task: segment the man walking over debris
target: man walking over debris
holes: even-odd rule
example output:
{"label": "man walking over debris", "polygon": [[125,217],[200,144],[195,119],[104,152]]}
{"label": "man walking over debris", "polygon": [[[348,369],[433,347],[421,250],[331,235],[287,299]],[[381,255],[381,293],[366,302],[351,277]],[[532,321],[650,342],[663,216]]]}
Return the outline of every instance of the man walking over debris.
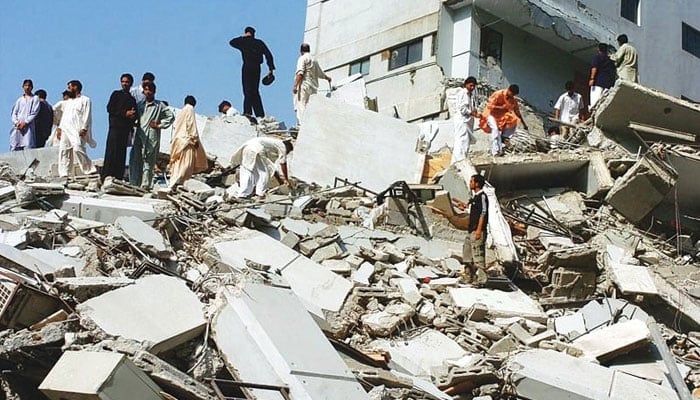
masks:
{"label": "man walking over debris", "polygon": [[[579,93],[574,92],[574,83],[571,81],[566,81],[565,86],[566,92],[559,97],[554,107],[554,119],[570,124],[576,124],[581,120],[583,120],[583,115],[584,105],[582,97]],[[563,139],[566,139],[569,135],[570,126],[563,125],[561,128],[561,132]]]}
{"label": "man walking over debris", "polygon": [[102,179],[109,176],[119,179],[124,179],[126,156],[129,137],[133,129],[137,116],[136,109],[137,103],[133,96],[129,93],[133,82],[133,75],[126,73],[120,76],[121,90],[115,90],[111,95],[107,107],[107,111],[109,115],[109,129],[106,144],[104,163],[102,170]]}
{"label": "man walking over debris", "polygon": [[230,40],[229,44],[241,52],[243,62],[242,69],[242,84],[244,99],[243,113],[247,115],[252,115],[254,111],[256,117],[260,118],[265,116],[264,110],[259,90],[260,76],[260,65],[262,64],[264,56],[269,69],[268,76],[272,75],[275,68],[272,54],[266,45],[262,40],[255,38],[255,29],[251,27],[246,27],[242,36]]}
{"label": "man walking over debris", "polygon": [[471,142],[476,140],[473,134],[473,130],[474,118],[479,118],[480,116],[477,111],[476,100],[477,95],[475,90],[477,82],[476,77],[470,76],[464,82],[463,86],[457,93],[455,105],[456,112],[453,118],[454,132],[455,141],[453,147],[450,165],[467,158]]}
{"label": "man walking over debris", "polygon": [[197,128],[194,108],[196,104],[196,100],[193,96],[189,95],[184,100],[184,106],[175,119],[173,140],[171,145],[170,158],[170,179],[169,186],[172,187],[183,183],[194,174],[204,171],[208,168],[208,163],[205,151],[200,141]]}
{"label": "man walking over debris", "polygon": [[306,43],[302,43],[300,49],[300,56],[297,61],[293,91],[294,97],[294,108],[296,112],[297,124],[300,125],[301,119],[311,95],[317,93],[318,89],[318,81],[321,77],[330,83],[331,79],[321,68],[316,59],[310,54],[310,45]]}
{"label": "man walking over debris", "polygon": [[46,101],[47,93],[44,89],[40,89],[36,91],[36,95],[39,99],[40,103],[39,111],[35,120],[36,134],[35,141],[36,139],[35,148],[43,148],[51,134],[54,117],[53,107]]}
{"label": "man walking over debris", "polygon": [[613,86],[615,79],[615,67],[608,54],[608,48],[606,44],[600,43],[598,46],[598,52],[592,61],[592,65],[589,82],[590,92],[590,108],[592,109],[600,98],[605,90]]}
{"label": "man walking over debris", "polygon": [[13,126],[10,135],[10,150],[13,151],[26,149],[35,147],[35,119],[38,114],[40,106],[39,97],[32,95],[33,85],[32,79],[25,79],[22,85],[24,94],[16,100],[11,112],[11,118]]}
{"label": "man walking over debris", "polygon": [[63,105],[63,113],[57,133],[59,140],[59,160],[58,167],[60,177],[66,177],[72,172],[74,159],[77,161],[83,174],[91,174],[97,171],[87,154],[85,145],[88,144],[93,148],[97,145],[91,136],[92,124],[91,101],[89,97],[82,95],[82,83],[77,80],[73,80],[66,84],[71,98]]}
{"label": "man walking over debris", "polygon": [[617,41],[620,46],[616,53],[610,57],[617,68],[617,74],[620,79],[636,83],[639,82],[637,65],[638,61],[638,57],[637,50],[628,43],[628,38],[626,34],[622,34],[617,37]]}
{"label": "man walking over debris", "polygon": [[485,182],[483,175],[475,174],[470,178],[469,187],[475,194],[469,202],[469,212],[468,235],[463,246],[463,262],[474,270],[478,283],[484,283],[486,279],[485,250],[485,244],[487,232],[488,216],[488,199],[483,189]]}
{"label": "man walking over debris", "polygon": [[153,183],[153,173],[159,151],[161,130],[172,125],[174,118],[173,112],[164,104],[160,101],[155,99],[156,85],[151,81],[143,85],[144,89],[145,100],[137,103],[137,127],[133,145],[130,153],[129,170],[129,180],[131,185],[139,186],[143,188],[150,189]]}
{"label": "man walking over debris", "polygon": [[484,132],[492,134],[492,155],[497,156],[504,156],[504,143],[508,146],[510,137],[512,136],[519,121],[521,122],[525,130],[529,129],[519,110],[518,102],[515,96],[519,94],[519,85],[513,84],[506,89],[499,90],[493,93],[490,97],[486,108],[481,117],[480,126]]}
{"label": "man walking over debris", "polygon": [[283,184],[289,184],[286,156],[293,151],[292,142],[270,137],[257,137],[246,141],[233,155],[230,163],[232,167],[240,166],[239,173],[239,190],[235,196],[239,198],[249,197],[254,192],[260,198],[264,198],[268,187],[270,175],[278,176],[277,170],[279,166],[283,176]]}

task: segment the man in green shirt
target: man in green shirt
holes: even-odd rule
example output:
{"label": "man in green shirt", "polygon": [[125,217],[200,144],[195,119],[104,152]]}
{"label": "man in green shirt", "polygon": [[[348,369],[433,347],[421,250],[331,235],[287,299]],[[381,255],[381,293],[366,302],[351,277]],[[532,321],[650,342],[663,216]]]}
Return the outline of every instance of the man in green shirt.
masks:
{"label": "man in green shirt", "polygon": [[137,104],[138,121],[129,163],[129,178],[130,184],[148,189],[152,188],[153,180],[153,172],[160,146],[161,129],[170,127],[174,120],[174,114],[165,104],[155,99],[156,87],[153,82],[148,82],[143,85],[145,99]]}

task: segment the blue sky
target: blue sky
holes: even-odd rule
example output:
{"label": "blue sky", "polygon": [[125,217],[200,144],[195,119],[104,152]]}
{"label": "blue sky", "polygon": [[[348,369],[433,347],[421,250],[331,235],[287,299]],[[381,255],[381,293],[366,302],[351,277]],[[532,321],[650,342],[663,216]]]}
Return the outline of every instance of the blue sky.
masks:
{"label": "blue sky", "polygon": [[[0,142],[0,152],[9,148],[10,113],[13,103],[22,93],[21,84],[24,79],[33,79],[35,89],[45,89],[52,104],[59,100],[68,80],[77,79],[83,83],[83,93],[91,98],[93,103],[93,134],[98,143],[97,148],[88,150],[92,158],[103,157],[105,137],[108,127],[105,107],[111,92],[119,88],[119,76],[130,71],[138,83],[145,70],[156,74],[157,98],[168,100],[171,105],[180,107],[185,96],[192,93],[197,99],[197,112],[206,115],[217,115],[217,106],[222,99],[228,99],[237,110],[242,110],[242,93],[240,79],[241,58],[239,52],[228,45],[230,39],[243,33],[243,29],[249,25],[257,28],[256,36],[266,42],[274,55],[276,80],[270,87],[260,86],[266,113],[291,126],[295,124],[291,91],[299,45],[303,40],[306,0],[207,0],[203,1],[159,0],[127,2],[84,0],[4,0],[0,20],[0,117],[0,132],[5,132],[6,139]],[[263,74],[268,70],[263,64]]]}

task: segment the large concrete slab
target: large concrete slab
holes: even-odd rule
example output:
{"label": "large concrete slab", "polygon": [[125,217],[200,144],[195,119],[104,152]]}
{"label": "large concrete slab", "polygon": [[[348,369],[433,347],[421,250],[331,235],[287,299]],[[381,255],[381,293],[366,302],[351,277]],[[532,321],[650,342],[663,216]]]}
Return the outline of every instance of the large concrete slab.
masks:
{"label": "large concrete slab", "polygon": [[117,230],[138,247],[150,254],[160,257],[166,257],[174,255],[174,252],[168,241],[167,242],[161,233],[138,218],[133,216],[122,216],[117,218],[114,224]]}
{"label": "large concrete slab", "polygon": [[613,358],[619,355],[627,353],[635,349],[646,346],[650,340],[650,334],[649,330],[644,322],[637,320],[628,320],[595,330],[574,340],[573,344],[583,351],[584,357],[604,362]]}
{"label": "large concrete slab", "polygon": [[520,316],[530,319],[541,320],[547,320],[546,315],[538,302],[532,299],[523,292],[519,290],[509,292],[491,289],[463,287],[465,288],[450,288],[448,291],[455,305],[460,308],[468,309],[477,303],[484,304],[488,309],[490,314],[501,317]]}
{"label": "large concrete slab", "polygon": [[425,155],[415,151],[420,128],[402,121],[320,96],[314,96],[309,102],[290,163],[291,174],[309,182],[332,186],[336,177],[347,179],[373,191],[385,190],[391,183],[402,179],[410,183],[420,183],[425,159]]}
{"label": "large concrete slab", "polygon": [[119,353],[82,351],[65,351],[38,388],[52,400],[87,400],[120,399],[162,400],[160,394],[161,390],[151,379],[123,354]]}
{"label": "large concrete slab", "polygon": [[[544,399],[592,400],[623,400],[637,398],[642,399],[677,399],[676,393],[669,389],[584,360],[572,357],[556,351],[539,349],[534,349],[512,356],[506,368],[511,374],[508,382],[512,382],[515,392],[519,398],[535,400]],[[628,394],[637,392],[638,396]]]}
{"label": "large concrete slab", "polygon": [[52,170],[56,170],[50,166],[58,164],[58,147],[47,147],[45,148],[30,149],[3,153],[0,154],[0,162],[9,164],[12,169],[19,175],[23,174],[35,158],[40,161],[35,170],[35,175],[48,177],[52,175]]}
{"label": "large concrete slab", "polygon": [[202,310],[203,306],[195,294],[187,288],[184,281],[177,278],[160,275],[152,275],[139,279],[135,284],[111,291],[88,300],[78,305],[76,309],[81,315],[91,319],[108,334],[151,343],[150,352],[157,353],[171,349],[201,334],[206,323]]}
{"label": "large concrete slab", "polygon": [[5,244],[0,243],[0,267],[5,268],[26,276],[32,278],[37,274],[42,275],[49,274],[55,271],[55,267],[39,258],[37,258],[27,253]]}
{"label": "large concrete slab", "polygon": [[[212,320],[212,333],[228,369],[238,380],[272,385],[289,386],[291,399],[369,399],[366,393],[305,309],[299,299],[291,290],[255,284],[246,284],[244,289],[235,293],[227,289],[220,294],[223,304]],[[282,396],[275,391],[250,390],[254,398],[262,400],[283,400]]]}
{"label": "large concrete slab", "polygon": [[322,309],[334,312],[339,311],[353,286],[351,282],[272,238],[256,231],[244,231],[244,235],[238,240],[220,242],[215,244],[214,248],[223,263],[240,270],[246,267],[246,260],[269,266],[271,271],[279,270],[292,289],[302,300],[312,314],[322,318]]}
{"label": "large concrete slab", "polygon": [[133,216],[152,224],[156,218],[161,214],[161,210],[168,206],[161,200],[156,200],[144,201],[143,199],[124,196],[117,198],[105,196],[102,198],[98,198],[76,195],[70,195],[62,199],[49,199],[55,207],[66,211],[72,216],[105,223],[108,224],[114,223],[119,216]]}
{"label": "large concrete slab", "polygon": [[85,260],[78,257],[70,257],[63,254],[57,250],[50,250],[37,248],[35,249],[29,249],[23,250],[23,252],[35,258],[43,261],[44,263],[50,265],[55,270],[72,267],[77,275],[79,276],[85,266]]}

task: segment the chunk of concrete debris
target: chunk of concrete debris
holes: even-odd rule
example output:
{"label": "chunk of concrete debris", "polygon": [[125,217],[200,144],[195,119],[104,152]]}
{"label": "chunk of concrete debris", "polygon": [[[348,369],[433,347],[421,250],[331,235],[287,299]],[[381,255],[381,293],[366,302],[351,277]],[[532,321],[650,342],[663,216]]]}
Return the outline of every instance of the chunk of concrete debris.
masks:
{"label": "chunk of concrete debris", "polygon": [[[607,399],[622,400],[638,398],[666,400],[677,399],[676,393],[672,390],[581,359],[575,358],[553,350],[533,349],[515,355],[509,359],[504,369],[504,373],[508,375],[507,380],[512,383],[516,395],[521,398],[530,399],[565,399],[592,400]],[[627,395],[631,392],[640,394],[634,398]],[[624,388],[630,390],[625,393]]]}
{"label": "chunk of concrete debris", "polygon": [[82,317],[87,317],[96,323],[101,329],[110,334],[153,344],[150,351],[156,354],[173,348],[201,334],[204,330],[205,322],[202,309],[202,305],[196,295],[188,289],[183,280],[177,278],[160,275],[151,275],[137,280],[135,284],[111,291],[90,299],[78,305],[76,309]]}
{"label": "chunk of concrete debris", "polygon": [[358,269],[351,274],[351,279],[355,282],[363,286],[369,286],[370,282],[369,281],[375,273],[375,267],[373,263],[367,262],[363,262]]}
{"label": "chunk of concrete debris", "polygon": [[[416,151],[416,144],[419,134],[419,127],[378,113],[353,107],[349,107],[345,104],[322,96],[315,96],[310,101],[304,115],[304,121],[295,146],[295,153],[290,166],[295,175],[309,182],[314,182],[324,185],[332,185],[336,177],[343,177],[352,182],[361,182],[362,186],[377,192],[383,190],[396,181],[420,182],[426,156]],[[390,161],[385,158],[386,149],[391,149],[393,155]]]}
{"label": "chunk of concrete debris", "polygon": [[368,347],[374,349],[385,351],[391,354],[389,366],[393,369],[419,377],[430,378],[430,377],[439,378],[439,371],[449,362],[457,362],[461,365],[468,365],[470,361],[480,357],[476,355],[470,355],[456,342],[437,330],[427,329],[412,337],[398,342],[385,339],[379,339],[370,343]]}
{"label": "chunk of concrete debris", "polygon": [[604,362],[636,349],[647,345],[651,339],[649,330],[644,322],[637,320],[629,320],[598,329],[580,337],[572,342],[575,346],[583,351],[585,357],[591,359],[596,359],[600,362]]}
{"label": "chunk of concrete debris", "polygon": [[25,229],[19,229],[21,230],[16,230],[4,232],[0,232],[0,243],[8,245],[17,248],[23,248],[27,244],[29,231]]}
{"label": "chunk of concrete debris", "polygon": [[399,324],[406,321],[414,315],[415,311],[409,304],[397,303],[387,306],[384,310],[366,314],[361,317],[361,321],[364,329],[372,336],[389,336],[398,328]]}
{"label": "chunk of concrete debris", "polygon": [[658,294],[658,291],[651,275],[647,267],[639,265],[626,263],[625,261],[630,261],[630,257],[625,256],[626,252],[624,248],[608,243],[605,262],[612,273],[613,280],[620,289],[623,294]]}
{"label": "chunk of concrete debris", "polygon": [[10,270],[27,277],[34,277],[35,274],[44,275],[53,273],[56,270],[51,265],[38,258],[34,257],[29,254],[8,245],[0,243],[0,263],[2,267]]}
{"label": "chunk of concrete debris", "polygon": [[338,243],[334,242],[326,246],[320,248],[315,251],[311,257],[311,261],[312,260],[319,263],[325,260],[335,259],[343,257],[343,251]]}
{"label": "chunk of concrete debris", "polygon": [[209,197],[215,195],[215,189],[205,183],[195,179],[187,179],[183,184],[183,188],[187,191],[193,194],[196,199],[200,201],[204,201]]}
{"label": "chunk of concrete debris", "polygon": [[414,306],[418,304],[423,298],[418,290],[418,286],[416,280],[407,278],[393,278],[390,282],[393,286],[398,287],[402,294],[402,298],[409,304]]}
{"label": "chunk of concrete debris", "polygon": [[118,217],[113,225],[129,240],[135,245],[145,252],[160,258],[167,258],[174,255],[173,249],[161,234],[156,230],[138,218],[133,216],[128,217]]}
{"label": "chunk of concrete debris", "polygon": [[[226,288],[219,294],[221,303],[212,321],[212,336],[223,356],[228,370],[241,381],[289,386],[291,398],[326,399],[368,399],[366,393],[310,316],[295,294],[290,290],[254,284],[246,284],[244,289],[236,294]],[[247,388],[247,393],[258,399],[280,399],[279,395],[273,392]]]}
{"label": "chunk of concrete debris", "polygon": [[89,299],[122,287],[134,284],[136,280],[124,277],[61,277],[54,280],[52,284],[54,288],[58,290],[63,295],[70,295],[76,302],[81,303]]}
{"label": "chunk of concrete debris", "polygon": [[[50,265],[55,271],[53,275],[55,276],[68,277],[80,275],[85,266],[85,261],[79,258],[66,256],[57,250],[37,249],[27,249],[22,251],[37,259],[43,260],[46,264]],[[72,270],[73,274],[62,274],[58,272],[62,270]]]}
{"label": "chunk of concrete debris", "polygon": [[106,352],[74,351],[65,351],[38,388],[52,400],[107,399],[127,399],[162,400],[161,394],[162,390],[142,371],[137,367],[123,354]]}
{"label": "chunk of concrete debris", "polygon": [[658,206],[677,182],[678,174],[671,166],[660,160],[652,153],[648,153],[621,177],[617,179],[604,200],[634,224],[638,223],[657,206]]}
{"label": "chunk of concrete debris", "polygon": [[546,315],[539,304],[520,290],[516,290],[509,292],[499,290],[472,288],[450,288],[448,291],[455,305],[460,308],[470,309],[474,304],[479,303],[485,305],[489,311],[489,315],[499,317],[519,316],[537,321],[547,321]]}
{"label": "chunk of concrete debris", "polygon": [[48,199],[58,208],[67,211],[73,216],[109,224],[114,223],[117,218],[121,216],[133,216],[145,221],[153,221],[161,214],[160,207],[165,208],[170,207],[170,203],[162,200],[150,200],[146,201],[141,198],[119,196],[118,199],[109,197],[95,198],[71,195],[64,199]]}

